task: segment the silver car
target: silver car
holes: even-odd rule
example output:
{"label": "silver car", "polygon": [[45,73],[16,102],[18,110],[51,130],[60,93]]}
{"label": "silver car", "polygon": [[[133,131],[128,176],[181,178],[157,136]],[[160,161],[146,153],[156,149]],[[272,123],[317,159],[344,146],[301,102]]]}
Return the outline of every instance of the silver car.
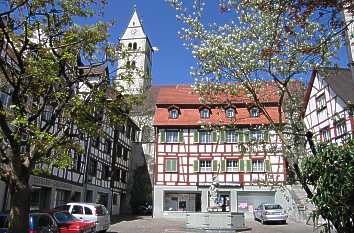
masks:
{"label": "silver car", "polygon": [[286,219],[287,221],[288,216],[281,206],[278,204],[262,204],[255,208],[254,211],[254,219],[257,220],[261,221],[262,224],[267,223],[265,222],[278,221],[282,223],[282,224],[286,224]]}

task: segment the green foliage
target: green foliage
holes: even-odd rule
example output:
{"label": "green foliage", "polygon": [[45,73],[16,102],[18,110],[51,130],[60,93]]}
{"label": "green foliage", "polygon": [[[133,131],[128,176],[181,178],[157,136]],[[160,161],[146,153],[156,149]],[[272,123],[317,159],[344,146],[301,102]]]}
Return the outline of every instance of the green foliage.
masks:
{"label": "green foliage", "polygon": [[354,226],[353,220],[354,208],[354,140],[352,140],[343,145],[331,144],[320,144],[317,149],[317,155],[306,157],[302,163],[302,170],[307,183],[313,186],[314,190],[314,194],[312,201],[315,205],[317,209],[314,213],[316,217],[322,216],[326,219],[330,220],[338,232],[353,232]]}

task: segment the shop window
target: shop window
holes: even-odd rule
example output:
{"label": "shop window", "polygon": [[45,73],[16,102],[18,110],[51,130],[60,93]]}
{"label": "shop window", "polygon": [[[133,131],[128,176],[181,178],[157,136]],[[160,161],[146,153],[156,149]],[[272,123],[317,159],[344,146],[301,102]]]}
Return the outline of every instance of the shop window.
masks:
{"label": "shop window", "polygon": [[201,210],[201,197],[200,193],[174,193],[166,192],[164,195],[164,211],[177,211],[181,212],[185,211],[192,212],[200,212]]}
{"label": "shop window", "polygon": [[255,172],[264,172],[264,160],[252,160],[252,171]]}
{"label": "shop window", "polygon": [[165,170],[167,172],[177,172],[177,159],[166,159],[166,163]]}

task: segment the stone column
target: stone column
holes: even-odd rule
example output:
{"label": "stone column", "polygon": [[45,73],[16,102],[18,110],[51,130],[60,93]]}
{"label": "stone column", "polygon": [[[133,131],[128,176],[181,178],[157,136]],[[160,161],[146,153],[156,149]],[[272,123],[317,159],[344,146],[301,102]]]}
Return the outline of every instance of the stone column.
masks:
{"label": "stone column", "polygon": [[161,188],[155,186],[154,189],[153,206],[153,216],[154,218],[158,218],[163,216],[163,211],[164,195],[164,191],[162,187],[159,187]]}
{"label": "stone column", "polygon": [[231,212],[237,212],[238,210],[237,206],[238,204],[237,197],[238,199],[238,194],[237,190],[233,189],[230,192],[230,202]]}
{"label": "stone column", "polygon": [[201,200],[201,211],[203,212],[207,212],[208,208],[208,200],[209,202],[208,198],[209,200],[208,193],[208,189],[202,189]]}

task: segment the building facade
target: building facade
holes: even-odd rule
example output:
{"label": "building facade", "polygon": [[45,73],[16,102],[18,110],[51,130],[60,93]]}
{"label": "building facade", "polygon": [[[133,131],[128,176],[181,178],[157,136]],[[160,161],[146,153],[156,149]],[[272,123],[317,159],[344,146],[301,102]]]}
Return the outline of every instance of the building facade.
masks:
{"label": "building facade", "polygon": [[[282,145],[274,132],[268,129],[269,122],[261,111],[246,96],[238,96],[228,104],[219,104],[208,106],[201,103],[198,94],[193,93],[191,86],[179,85],[166,87],[160,87],[156,102],[156,111],[154,121],[156,137],[156,145],[154,179],[154,217],[183,217],[189,212],[207,212],[210,206],[211,183],[215,183],[218,195],[217,201],[222,211],[243,212],[247,215],[251,214],[254,208],[264,202],[279,202],[283,198],[276,188],[286,180],[286,167],[282,152]],[[278,103],[278,97],[274,95],[270,84],[263,99],[267,111],[275,122],[279,124]]]}
{"label": "building facade", "polygon": [[354,102],[354,82],[352,78],[352,74],[350,69],[330,68],[321,68],[323,69],[313,71],[312,76],[307,89],[305,97],[305,105],[304,120],[307,128],[314,133],[316,141],[320,142],[321,141],[342,143],[346,139],[352,136],[354,131],[354,122],[353,118]]}

